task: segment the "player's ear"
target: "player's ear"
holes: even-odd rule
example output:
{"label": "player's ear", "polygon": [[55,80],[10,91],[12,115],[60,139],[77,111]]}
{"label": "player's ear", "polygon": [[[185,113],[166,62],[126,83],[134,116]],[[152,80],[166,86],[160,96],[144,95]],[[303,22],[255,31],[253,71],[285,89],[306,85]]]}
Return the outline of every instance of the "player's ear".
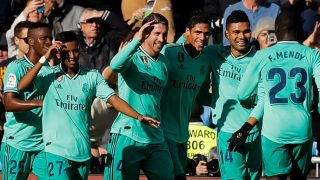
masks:
{"label": "player's ear", "polygon": [[227,30],[224,32],[225,37],[229,40],[229,34]]}
{"label": "player's ear", "polygon": [[34,39],[29,37],[27,39],[27,44],[32,45],[34,45]]}
{"label": "player's ear", "polygon": [[191,31],[191,29],[187,28],[185,30],[185,35],[186,37],[190,35]]}

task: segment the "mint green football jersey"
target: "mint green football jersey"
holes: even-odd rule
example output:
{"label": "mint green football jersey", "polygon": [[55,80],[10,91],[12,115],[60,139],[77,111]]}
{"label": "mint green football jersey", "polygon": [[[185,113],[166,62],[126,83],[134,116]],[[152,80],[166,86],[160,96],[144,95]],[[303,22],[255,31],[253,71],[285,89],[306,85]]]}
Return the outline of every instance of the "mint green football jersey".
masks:
{"label": "mint green football jersey", "polygon": [[[2,141],[17,149],[24,151],[35,151],[43,149],[42,128],[42,108],[36,108],[31,110],[26,111],[6,112],[6,122],[4,125],[4,136]],[[32,62],[25,56],[20,59],[14,61],[9,64],[5,73],[4,80],[4,93],[12,92],[17,94],[17,98],[23,100],[30,100],[43,99],[43,96],[39,93],[38,89],[33,86],[35,85],[30,86],[29,88],[22,92],[18,92],[18,84],[21,79],[27,72],[30,69],[34,66]]]}
{"label": "mint green football jersey", "polygon": [[[168,71],[166,63],[168,60],[160,53],[157,59],[155,59],[149,56],[142,48],[140,42],[134,39],[124,47],[111,61],[110,66],[113,71],[118,73],[118,82],[119,96],[134,108],[140,114],[154,118],[161,122],[160,109],[160,102],[163,90],[167,82],[168,76]],[[122,134],[136,141],[143,143],[159,143],[164,141],[163,130],[162,123],[159,128],[155,128],[147,124],[142,123],[136,119],[129,117],[122,113],[119,113],[112,126],[111,133],[115,133]]]}
{"label": "mint green football jersey", "polygon": [[[205,52],[210,58],[212,67],[212,95],[213,99],[212,102],[212,106],[214,109],[212,116],[213,123],[217,125],[220,131],[229,133],[233,133],[239,129],[247,120],[250,114],[252,109],[247,109],[242,106],[237,98],[237,89],[244,73],[255,52],[255,51],[251,49],[245,54],[241,56],[237,57],[233,56],[230,51],[230,47],[224,47],[220,45],[213,45],[206,47]],[[251,132],[257,131],[256,126]]]}
{"label": "mint green football jersey", "polygon": [[167,85],[164,90],[161,102],[161,113],[162,125],[165,137],[179,143],[185,143],[189,137],[188,127],[194,105],[198,94],[204,82],[209,76],[210,67],[209,58],[202,52],[197,56],[193,58],[187,52],[183,44],[171,44],[165,46],[162,52],[169,61],[169,76]]}
{"label": "mint green football jersey", "polygon": [[182,34],[176,42],[176,44],[180,44],[186,42],[186,39]]}
{"label": "mint green football jersey", "polygon": [[107,84],[100,73],[96,70],[91,70],[81,67],[78,73],[73,78],[63,71],[60,65],[50,68],[52,67],[42,67],[35,80],[36,81],[36,85],[45,96],[43,106],[43,138],[45,147],[45,151],[74,161],[83,162],[91,158],[89,130],[89,122],[92,103],[95,97],[99,98],[106,102],[115,93]]}
{"label": "mint green football jersey", "polygon": [[303,143],[310,139],[312,135],[310,112],[310,108],[312,95],[311,90],[313,76],[318,87],[320,87],[320,52],[302,45],[294,41],[282,41],[271,47],[257,52],[253,59],[248,66],[238,90],[238,99],[246,99],[259,83],[264,88],[258,89],[258,95],[263,94],[264,98],[263,115],[262,135],[274,142],[278,143],[291,144]]}

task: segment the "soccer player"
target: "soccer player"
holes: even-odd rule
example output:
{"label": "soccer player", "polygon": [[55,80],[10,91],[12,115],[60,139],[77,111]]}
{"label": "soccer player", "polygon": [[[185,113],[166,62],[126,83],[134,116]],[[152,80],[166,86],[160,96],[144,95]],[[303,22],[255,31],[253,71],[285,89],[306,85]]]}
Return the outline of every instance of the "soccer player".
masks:
{"label": "soccer player", "polygon": [[[143,116],[131,108],[126,102],[119,98],[107,84],[100,73],[96,70],[87,69],[81,67],[78,61],[79,56],[78,43],[76,35],[73,31],[68,31],[57,34],[55,38],[56,42],[49,48],[47,52],[39,61],[22,79],[19,84],[19,89],[23,90],[29,86],[34,79],[34,84],[40,92],[44,94],[43,109],[43,137],[45,145],[45,154],[48,179],[88,179],[90,152],[90,143],[88,129],[90,112],[90,108],[95,97],[98,97],[114,106],[114,108],[132,118],[127,120],[131,121],[144,122],[151,126],[158,127],[158,121],[148,117]],[[48,59],[52,57],[58,51],[57,57],[61,59],[61,64],[53,68],[49,67],[43,67],[43,63]]]}
{"label": "soccer player", "polygon": [[[166,41],[168,30],[168,20],[163,16],[156,13],[152,13],[143,20],[141,29],[135,35],[131,42],[124,46],[112,60],[110,66],[113,71],[118,73],[118,82],[119,96],[140,112],[144,114],[160,120],[160,102],[168,77],[168,71],[166,63],[168,61],[160,52]],[[141,168],[149,179],[166,180],[173,180],[173,166],[168,147],[164,140],[163,129],[161,126],[157,129],[135,121],[130,121],[131,118],[120,112],[111,129],[111,140],[107,148],[108,158],[104,175],[104,179],[110,179],[108,180],[119,179],[130,180],[139,178]]]}
{"label": "soccer player", "polygon": [[42,115],[42,108],[41,110],[43,96],[39,94],[38,89],[31,86],[23,92],[18,91],[18,83],[26,72],[35,65],[42,55],[44,55],[51,44],[52,36],[50,27],[48,24],[40,23],[34,23],[29,26],[27,37],[27,41],[29,46],[29,50],[27,54],[21,58],[10,63],[7,68],[4,78],[4,103],[6,110],[6,118],[7,122],[4,125],[5,134],[2,140],[1,151],[1,159],[3,167],[2,175],[3,179],[26,179],[31,171],[38,176],[39,179],[44,179],[45,165],[43,149],[42,128],[42,123],[41,119]]}
{"label": "soccer player", "polygon": [[208,87],[206,91],[207,93],[209,89],[209,74],[210,64],[208,58],[202,51],[207,44],[210,31],[210,18],[206,15],[200,12],[195,12],[191,17],[187,26],[185,34],[187,38],[183,44],[170,44],[166,46],[162,52],[170,62],[169,75],[168,82],[164,90],[161,102],[161,120],[165,138],[168,145],[174,166],[175,179],[186,179],[185,169],[187,158],[187,143],[189,136],[188,127],[194,105],[198,94],[204,82],[207,82]]}
{"label": "soccer player", "polygon": [[[310,113],[312,77],[314,77],[318,88],[320,85],[320,52],[302,45],[297,42],[297,30],[296,17],[294,13],[289,11],[283,11],[277,18],[275,24],[275,30],[278,41],[278,43],[271,47],[257,52],[253,59],[248,66],[241,83],[238,88],[238,96],[241,100],[248,98],[259,82],[258,91],[259,101],[255,109],[259,109],[261,113],[251,116],[246,124],[262,124],[262,152],[264,172],[268,179],[285,179],[290,173],[291,179],[305,179],[309,171],[311,160],[312,134]],[[241,146],[247,135],[247,130],[241,127],[232,137],[233,146]],[[263,124],[261,120],[263,115]]]}
{"label": "soccer player", "polygon": [[248,118],[251,112],[251,107],[247,108],[242,107],[241,103],[237,100],[237,96],[236,92],[245,71],[255,52],[250,45],[251,32],[250,27],[250,23],[247,15],[242,10],[235,10],[226,18],[226,26],[225,37],[230,41],[230,46],[224,47],[217,45],[208,46],[205,50],[205,53],[210,57],[213,70],[212,79],[212,89],[213,102],[212,106],[215,110],[212,116],[213,122],[218,128],[218,149],[220,170],[222,179],[260,179],[261,157],[260,130],[256,127],[247,133],[249,137],[243,148],[233,151],[229,149],[229,140],[234,132],[236,132]]}

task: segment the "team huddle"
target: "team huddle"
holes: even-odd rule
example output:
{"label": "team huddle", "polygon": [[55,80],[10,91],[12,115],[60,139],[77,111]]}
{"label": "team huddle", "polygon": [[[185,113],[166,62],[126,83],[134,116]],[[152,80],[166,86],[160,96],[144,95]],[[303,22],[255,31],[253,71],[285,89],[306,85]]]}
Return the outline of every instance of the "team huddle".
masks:
{"label": "team huddle", "polygon": [[[207,45],[210,32],[210,18],[202,13],[195,13],[190,19],[183,36],[174,44],[166,44],[168,29],[168,20],[163,16],[153,12],[142,21],[142,26],[112,59],[108,71],[118,74],[118,95],[110,88],[102,75],[96,70],[85,68],[79,62],[78,40],[74,31],[66,31],[58,34],[53,39],[50,26],[44,23],[34,23],[29,26],[27,40],[30,49],[25,56],[9,64],[4,77],[4,102],[6,109],[6,120],[1,148],[2,179],[26,179],[31,171],[41,179],[88,179],[91,154],[90,150],[89,119],[92,103],[96,97],[113,106],[119,113],[111,128],[111,138],[107,146],[107,160],[103,179],[123,179],[127,180],[138,179],[142,168],[148,179],[165,180],[186,180],[185,168],[187,161],[188,124],[195,104],[199,103],[208,105],[215,109],[212,119],[218,128],[218,147],[219,165],[222,179],[260,179],[262,168],[267,178],[284,179],[289,175],[294,179],[305,179],[310,167],[312,139],[310,110],[312,94],[311,89],[313,76],[317,85],[320,85],[320,52],[300,44],[296,40],[296,23],[292,12],[282,12],[275,21],[275,30],[278,42],[270,47],[257,51],[250,45],[251,33],[248,16],[240,9],[231,13],[226,20],[225,36],[231,46],[215,45]],[[49,66],[51,59],[55,65]],[[212,93],[208,92],[212,83]]]}

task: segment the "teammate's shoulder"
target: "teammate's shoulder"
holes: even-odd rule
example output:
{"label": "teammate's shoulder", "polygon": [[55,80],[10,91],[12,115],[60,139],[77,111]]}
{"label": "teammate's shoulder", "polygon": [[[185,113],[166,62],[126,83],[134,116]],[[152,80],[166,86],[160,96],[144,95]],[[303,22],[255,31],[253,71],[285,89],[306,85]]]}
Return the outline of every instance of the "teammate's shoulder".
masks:
{"label": "teammate's shoulder", "polygon": [[95,73],[99,71],[96,69],[89,68],[81,66],[80,65],[80,70],[84,72]]}
{"label": "teammate's shoulder", "polygon": [[166,48],[175,48],[180,47],[184,44],[182,43],[171,43],[167,44],[163,47]]}

